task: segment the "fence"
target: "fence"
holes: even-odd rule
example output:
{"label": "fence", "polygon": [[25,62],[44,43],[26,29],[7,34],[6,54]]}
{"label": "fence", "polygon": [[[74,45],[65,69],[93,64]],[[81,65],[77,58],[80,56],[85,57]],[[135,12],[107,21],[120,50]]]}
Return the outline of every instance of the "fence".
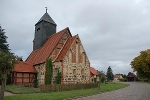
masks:
{"label": "fence", "polygon": [[49,92],[62,91],[74,90],[81,89],[95,88],[99,86],[98,85],[97,83],[91,83],[87,84],[59,84],[45,85],[41,85],[40,88],[41,92]]}

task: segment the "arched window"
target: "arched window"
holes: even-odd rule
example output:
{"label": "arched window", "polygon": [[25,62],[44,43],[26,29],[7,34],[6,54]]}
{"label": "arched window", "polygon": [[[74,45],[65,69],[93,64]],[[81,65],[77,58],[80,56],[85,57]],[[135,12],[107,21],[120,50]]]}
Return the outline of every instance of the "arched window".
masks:
{"label": "arched window", "polygon": [[73,51],[69,50],[69,63],[72,63],[72,52]]}
{"label": "arched window", "polygon": [[78,63],[79,57],[78,52],[79,54],[78,49],[78,42],[76,40],[76,63]]}
{"label": "arched window", "polygon": [[76,69],[73,69],[73,75],[76,75]]}
{"label": "arched window", "polygon": [[82,54],[82,63],[84,63],[85,65],[86,61],[86,56],[84,52]]}
{"label": "arched window", "polygon": [[81,75],[84,75],[84,69],[81,69]]}

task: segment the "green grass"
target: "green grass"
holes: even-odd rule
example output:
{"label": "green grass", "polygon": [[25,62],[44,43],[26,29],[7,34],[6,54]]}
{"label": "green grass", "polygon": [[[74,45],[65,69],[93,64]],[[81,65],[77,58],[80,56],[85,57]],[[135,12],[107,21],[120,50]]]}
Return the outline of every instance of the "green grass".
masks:
{"label": "green grass", "polygon": [[39,93],[40,91],[40,89],[39,88],[27,87],[20,86],[12,85],[6,85],[6,86],[5,90],[15,94],[26,94],[35,93]]}
{"label": "green grass", "polygon": [[82,96],[87,96],[100,93],[103,92],[111,91],[114,90],[126,87],[126,86],[130,86],[127,84],[113,83],[109,83],[107,84],[103,84],[101,85],[101,89],[99,90],[96,88],[89,89],[79,90],[66,91],[58,92],[42,93],[25,94],[16,95],[12,96],[8,96],[4,97],[4,100],[62,100],[68,98],[74,98]]}

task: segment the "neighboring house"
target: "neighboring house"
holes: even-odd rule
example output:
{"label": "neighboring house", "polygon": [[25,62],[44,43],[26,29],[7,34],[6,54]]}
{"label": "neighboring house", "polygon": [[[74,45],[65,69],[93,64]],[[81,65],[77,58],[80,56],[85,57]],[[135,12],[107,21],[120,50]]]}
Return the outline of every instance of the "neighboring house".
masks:
{"label": "neighboring house", "polygon": [[71,32],[70,32],[69,28],[66,28],[58,32],[56,32],[56,24],[52,19],[47,12],[42,16],[42,17],[35,25],[35,37],[33,43],[33,50],[29,56],[26,60],[26,62],[32,63],[38,73],[38,84],[44,84],[45,80],[46,62],[47,59],[50,58],[52,59],[53,65],[53,84],[58,71],[59,69],[62,73],[62,84],[69,84],[74,83],[72,84],[81,83],[89,83],[90,81],[90,63],[82,44],[82,43],[78,35],[72,36]]}
{"label": "neighboring house", "polygon": [[133,73],[129,72],[126,78],[128,83],[129,82],[137,81],[138,77]]}
{"label": "neighboring house", "polygon": [[35,67],[32,66],[32,64],[25,62],[20,62],[16,64],[15,64],[13,69],[11,73],[11,83],[15,85],[24,85],[33,86],[33,82],[35,75],[36,74],[37,74]]}
{"label": "neighboring house", "polygon": [[123,78],[122,75],[123,74],[115,74],[114,77],[114,81],[119,81],[119,79]]}
{"label": "neighboring house", "polygon": [[98,71],[96,70],[92,67],[90,67],[90,82],[95,82],[95,84],[98,80],[99,81],[98,75]]}

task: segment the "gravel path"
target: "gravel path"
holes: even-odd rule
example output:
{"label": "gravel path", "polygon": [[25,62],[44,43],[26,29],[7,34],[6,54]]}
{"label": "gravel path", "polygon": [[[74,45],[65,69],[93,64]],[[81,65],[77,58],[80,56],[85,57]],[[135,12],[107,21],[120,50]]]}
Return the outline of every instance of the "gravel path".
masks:
{"label": "gravel path", "polygon": [[10,92],[5,91],[4,96],[9,96],[16,95]]}
{"label": "gravel path", "polygon": [[150,84],[144,83],[130,82],[126,83],[131,85],[125,88],[109,92],[107,92],[91,96],[84,97],[75,99],[72,100],[150,100]]}

